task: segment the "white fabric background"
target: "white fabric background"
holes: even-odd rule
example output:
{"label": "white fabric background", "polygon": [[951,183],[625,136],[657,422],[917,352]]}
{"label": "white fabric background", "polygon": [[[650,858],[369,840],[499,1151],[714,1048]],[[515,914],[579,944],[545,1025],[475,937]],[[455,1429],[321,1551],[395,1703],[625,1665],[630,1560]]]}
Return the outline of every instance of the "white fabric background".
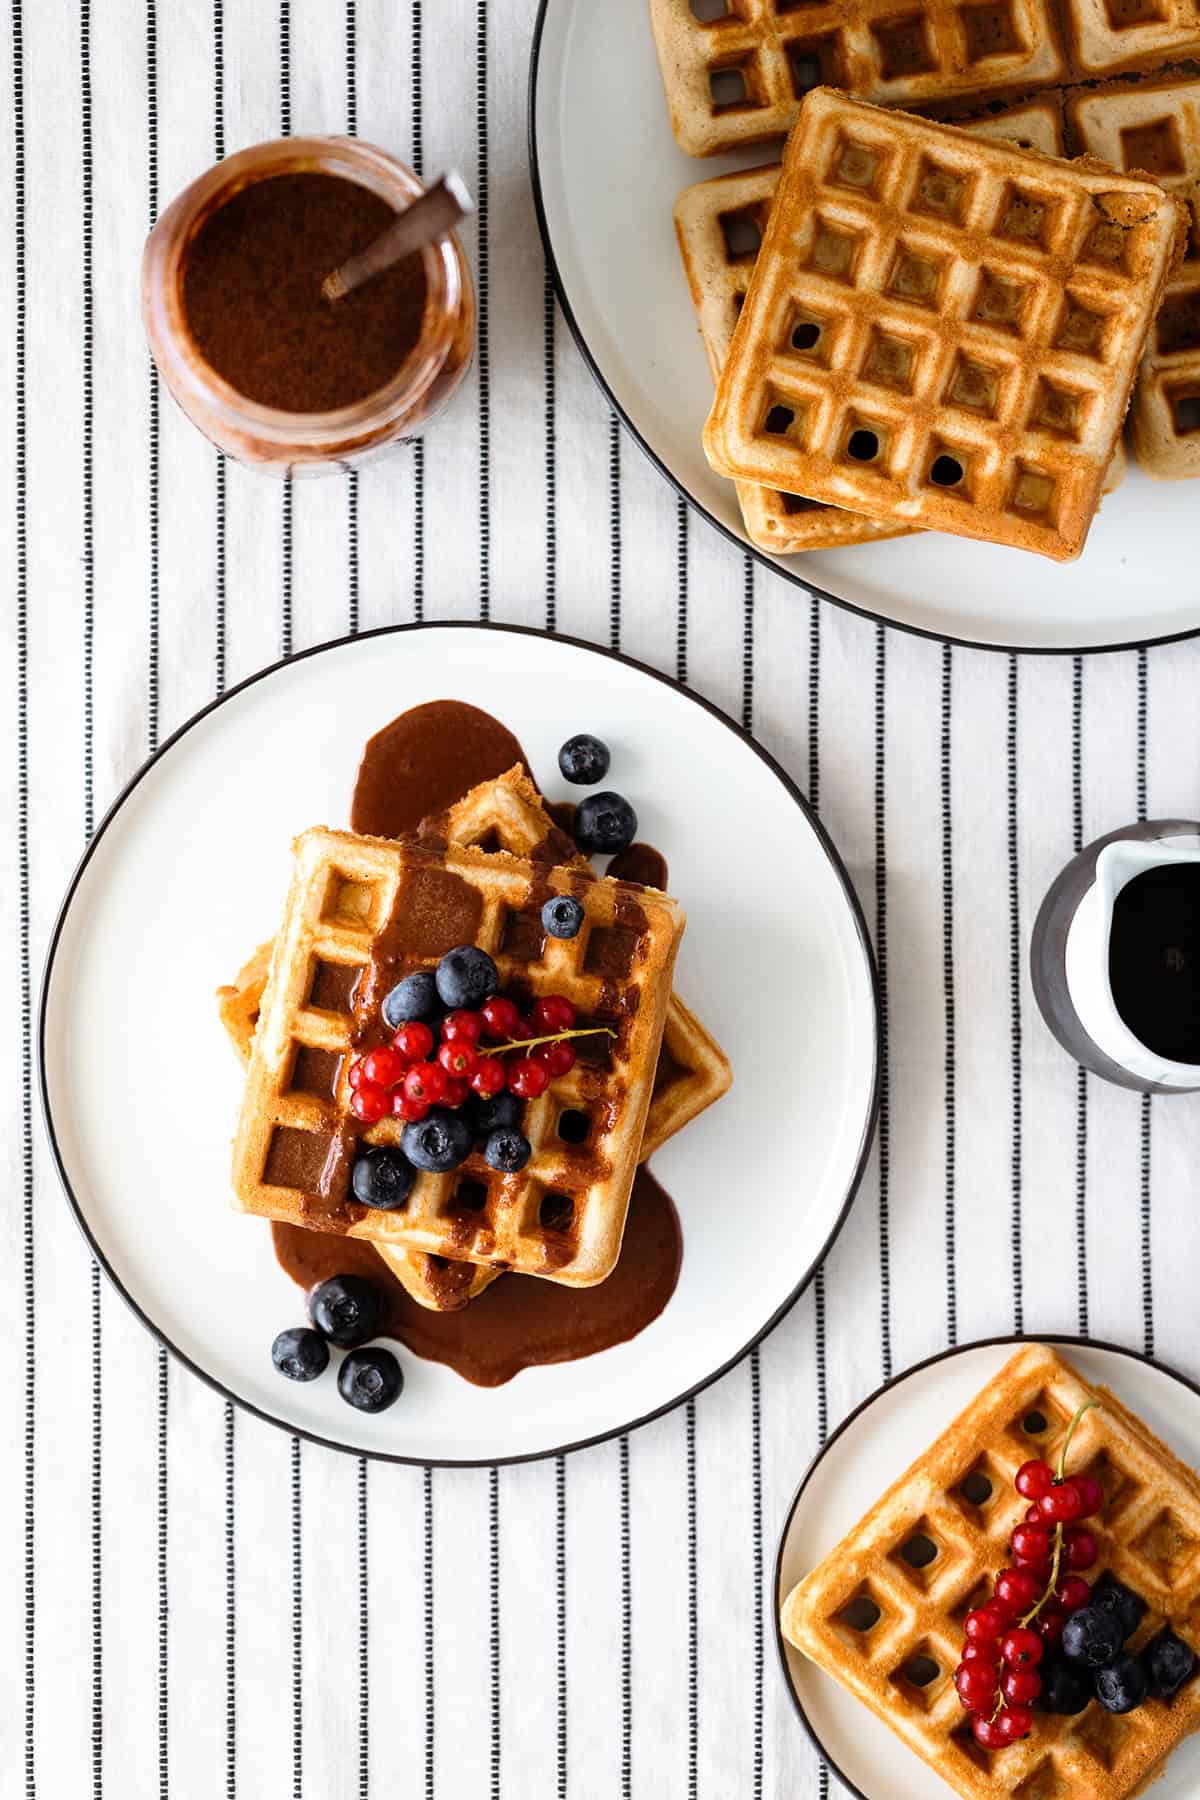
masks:
{"label": "white fabric background", "polygon": [[[992,1332],[1075,1329],[1149,1349],[1197,1376],[1197,1101],[1142,1100],[1082,1079],[1044,1032],[1028,991],[1024,952],[1037,900],[1073,845],[1136,816],[1197,811],[1196,645],[1077,662],[976,654],[879,630],[754,569],[686,509],[618,431],[549,301],[525,164],[525,84],[533,0],[78,0],[12,0],[4,78],[0,557],[9,572],[0,696],[5,1155],[0,1278],[7,1353],[0,1403],[0,1794],[306,1797],[787,1796],[826,1789],[778,1678],[765,1587],[786,1502],[823,1432],[887,1375],[948,1344]],[[483,616],[574,631],[678,673],[757,733],[815,798],[856,879],[881,952],[887,997],[887,1075],[881,1144],[823,1278],[755,1356],[675,1416],[565,1462],[479,1473],[366,1468],[233,1414],[164,1356],[97,1276],[51,1172],[31,1087],[30,1014],[56,904],[91,826],[154,744],[215,693],[286,651],[384,621]],[[283,488],[218,460],[153,386],[136,310],[139,250],[154,209],[219,153],[280,132],[347,128],[436,170],[455,162],[481,197],[478,243],[485,261],[484,358],[427,444],[347,480]],[[748,993],[772,1033],[805,1031]],[[730,1198],[758,1225],[731,1157]]]}

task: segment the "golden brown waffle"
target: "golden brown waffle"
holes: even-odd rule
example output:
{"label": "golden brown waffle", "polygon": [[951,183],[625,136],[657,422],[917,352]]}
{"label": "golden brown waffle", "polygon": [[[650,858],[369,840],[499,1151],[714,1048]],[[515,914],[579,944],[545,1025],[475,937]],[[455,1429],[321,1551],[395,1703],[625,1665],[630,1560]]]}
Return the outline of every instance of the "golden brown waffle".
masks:
{"label": "golden brown waffle", "polygon": [[1200,80],[1141,82],[1076,92],[1068,99],[1068,117],[1073,136],[1079,146],[1121,169],[1135,167],[1150,173],[1189,207],[1191,228],[1186,259],[1170,283],[1146,345],[1131,412],[1133,445],[1136,460],[1155,477],[1176,479],[1200,476]]}
{"label": "golden brown waffle", "polygon": [[[675,901],[652,890],[468,847],[362,838],[317,827],[298,839],[293,879],[257,1026],[234,1154],[234,1191],[241,1209],[302,1226],[587,1286],[603,1280],[615,1265],[649,1106],[683,915]],[[525,1105],[522,1127],[532,1146],[531,1162],[517,1175],[496,1174],[477,1154],[448,1175],[419,1174],[402,1211],[363,1208],[350,1197],[350,1171],[360,1131],[349,1112],[348,1051],[368,1041],[383,996],[401,974],[435,964],[451,946],[476,943],[494,956],[505,988],[531,997],[563,992],[577,1007],[580,1022],[607,1028],[578,1041],[579,1062],[542,1097]],[[540,923],[541,904],[553,893],[573,893],[585,910],[585,924],[575,940],[545,939]],[[403,1126],[391,1118],[361,1134],[369,1144],[399,1143]]]}
{"label": "golden brown waffle", "polygon": [[1176,1745],[1200,1724],[1200,1680],[1194,1680],[1169,1704],[1152,1700],[1127,1716],[1110,1715],[1094,1703],[1074,1718],[1048,1715],[1035,1708],[1035,1727],[1028,1739],[992,1754],[977,1746],[952,1681],[964,1644],[962,1620],[992,1589],[992,1581],[1008,1561],[1008,1539],[1028,1507],[1012,1486],[1018,1467],[1032,1456],[1054,1460],[1073,1414],[1089,1398],[1099,1404],[1084,1416],[1071,1444],[1070,1470],[1095,1476],[1106,1493],[1106,1506],[1098,1521],[1088,1521],[1100,1544],[1100,1564],[1147,1601],[1150,1610],[1130,1645],[1136,1651],[1164,1622],[1200,1649],[1200,1480],[1106,1389],[1093,1390],[1053,1349],[1033,1344],[1019,1353],[783,1603],[781,1622],[787,1640],[838,1679],[966,1800],[1125,1800],[1153,1778]]}
{"label": "golden brown waffle", "polygon": [[1156,70],[1200,53],[1200,23],[1193,0],[1022,0],[930,0],[920,9],[897,7],[893,0],[650,0],[650,14],[673,130],[683,151],[700,157],[781,137],[792,128],[807,92],[823,84],[878,103],[915,109],[954,102],[977,109],[1001,99],[1135,69]]}
{"label": "golden brown waffle", "polygon": [[1090,162],[1066,164],[950,127],[889,113],[821,88],[809,96],[788,145],[775,204],[705,435],[705,450],[715,470],[899,522],[936,528],[1068,559],[1081,551],[1114,453],[1147,330],[1183,242],[1183,209],[1151,181],[1118,175]]}

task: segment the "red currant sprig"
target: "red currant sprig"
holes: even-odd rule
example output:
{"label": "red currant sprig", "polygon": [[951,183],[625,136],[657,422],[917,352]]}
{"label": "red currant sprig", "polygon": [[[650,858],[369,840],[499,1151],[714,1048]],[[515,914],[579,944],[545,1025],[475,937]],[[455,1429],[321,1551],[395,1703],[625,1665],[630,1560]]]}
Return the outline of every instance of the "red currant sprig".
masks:
{"label": "red currant sprig", "polygon": [[971,1717],[972,1734],[983,1749],[999,1749],[1028,1735],[1034,1725],[1031,1707],[1041,1694],[1043,1680],[1037,1670],[1047,1649],[1057,1645],[1068,1616],[1088,1603],[1091,1589],[1078,1572],[1094,1565],[1098,1552],[1093,1534],[1067,1522],[1086,1519],[1101,1509],[1104,1497],[1098,1483],[1088,1476],[1066,1477],[1066,1460],[1073,1437],[1084,1414],[1096,1403],[1089,1400],[1073,1416],[1060,1453],[1058,1473],[1042,1460],[1025,1463],[1014,1480],[1019,1493],[1032,1502],[1024,1522],[1015,1529],[1011,1542],[1013,1565],[997,1577],[993,1598],[968,1614],[964,1622],[965,1649],[954,1680],[961,1703]]}

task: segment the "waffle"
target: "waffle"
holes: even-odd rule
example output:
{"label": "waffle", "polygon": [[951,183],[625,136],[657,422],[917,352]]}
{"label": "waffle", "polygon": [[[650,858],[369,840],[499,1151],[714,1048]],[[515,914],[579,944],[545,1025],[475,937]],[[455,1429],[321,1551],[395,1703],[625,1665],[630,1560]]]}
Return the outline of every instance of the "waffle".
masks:
{"label": "waffle", "polygon": [[[473,847],[359,837],[316,827],[297,840],[293,879],[256,1030],[234,1154],[234,1192],[240,1209],[304,1227],[541,1276],[571,1286],[592,1286],[610,1274],[619,1253],[633,1175],[645,1128],[683,916],[676,902],[658,892]],[[529,1164],[517,1175],[499,1175],[476,1154],[450,1175],[418,1174],[405,1207],[395,1213],[362,1207],[349,1196],[356,1141],[398,1144],[404,1127],[391,1118],[362,1133],[349,1111],[348,1050],[383,1038],[376,1022],[383,997],[399,975],[436,964],[446,950],[463,941],[479,944],[495,958],[505,988],[526,997],[565,992],[582,1020],[606,1029],[579,1041],[577,1066],[526,1107],[522,1127],[533,1148]],[[542,901],[554,893],[573,893],[585,910],[585,925],[574,941],[546,939],[539,924]]]}
{"label": "waffle", "polygon": [[1133,447],[1138,462],[1157,478],[1174,479],[1200,476],[1200,80],[1135,83],[1077,92],[1068,99],[1068,116],[1073,136],[1081,147],[1121,169],[1131,166],[1146,170],[1189,207],[1191,226],[1187,258],[1170,283],[1143,356],[1131,412]]}
{"label": "waffle", "polygon": [[1021,1350],[782,1605],[782,1629],[789,1642],[834,1676],[887,1724],[965,1800],[1125,1800],[1154,1778],[1175,1746],[1200,1724],[1200,1679],[1194,1680],[1169,1704],[1153,1700],[1121,1718],[1092,1705],[1073,1718],[1035,1712],[1035,1728],[1026,1740],[992,1754],[976,1745],[952,1683],[964,1642],[962,1620],[991,1590],[991,1581],[1006,1563],[1009,1536],[1028,1508],[1013,1486],[1016,1470],[1030,1456],[1057,1457],[1069,1420],[1086,1399],[1099,1405],[1084,1416],[1071,1445],[1070,1470],[1094,1475],[1105,1490],[1107,1505],[1093,1528],[1100,1545],[1099,1570],[1108,1569],[1146,1601],[1150,1610],[1130,1645],[1136,1651],[1166,1620],[1178,1634],[1200,1649],[1200,1482],[1107,1389],[1094,1390],[1051,1348],[1034,1345]]}
{"label": "waffle", "polygon": [[823,83],[874,102],[916,109],[955,102],[980,105],[1133,69],[1155,69],[1200,53],[1200,25],[1193,0],[1032,0],[929,0],[921,9],[898,7],[893,0],[650,0],[651,22],[673,130],[681,149],[694,156],[705,156],[781,137],[793,127],[806,94]]}
{"label": "waffle", "polygon": [[1117,175],[1093,163],[1066,164],[950,127],[885,112],[822,88],[809,96],[787,147],[777,198],[705,434],[705,452],[716,471],[902,522],[1035,550],[1061,561],[1079,555],[1102,491],[1148,329],[1182,244],[1183,209],[1151,181]]}

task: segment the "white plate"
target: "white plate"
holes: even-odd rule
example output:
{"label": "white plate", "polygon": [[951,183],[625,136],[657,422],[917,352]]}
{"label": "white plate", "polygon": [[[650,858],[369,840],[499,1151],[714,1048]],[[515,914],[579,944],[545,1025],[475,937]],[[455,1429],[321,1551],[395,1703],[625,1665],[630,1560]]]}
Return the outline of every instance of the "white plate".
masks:
{"label": "white plate", "polygon": [[[711,176],[772,160],[771,146],[698,162],[678,151],[671,133],[650,31],[647,0],[541,0],[532,69],[530,137],[539,215],[565,313],[593,371],[634,435],[661,469],[710,520],[747,547],[732,484],[710,471],[701,448],[701,431],[711,403],[712,385],[675,239],[671,208],[680,189]],[[825,596],[902,627],[987,647],[1055,651],[1127,646],[1200,631],[1200,590],[1194,571],[1196,483],[1156,483],[1132,467],[1123,487],[1105,501],[1080,560],[1058,565],[1036,555],[933,534],[764,562]]]}
{"label": "white plate", "polygon": [[[1002,1367],[1022,1340],[1006,1339],[971,1345],[920,1364],[872,1397],[842,1425],[809,1470],[793,1502],[777,1557],[775,1587],[776,1637],[785,1676],[802,1722],[844,1786],[862,1800],[948,1800],[953,1791],[838,1683],[786,1643],[778,1629],[779,1607],[789,1591],[833,1548],[889,1486]],[[1200,1390],[1184,1377],[1122,1348],[1053,1336],[1041,1341],[1062,1346],[1088,1382],[1110,1386],[1186,1463],[1200,1465]],[[1193,1800],[1200,1789],[1200,1737],[1192,1737],[1177,1749],[1153,1789],[1155,1800]]]}
{"label": "white plate", "polygon": [[[443,626],[402,628],[323,647],[254,679],[196,718],[141,772],[103,824],[71,887],[50,953],[41,1007],[42,1076],[47,1118],[67,1193],[108,1272],[153,1330],[194,1368],[239,1401],[291,1428],[357,1450],[427,1461],[489,1461],[532,1456],[613,1433],[678,1401],[740,1355],[792,1302],[839,1226],[860,1174],[875,1115],[878,1010],[865,928],[837,855],[788,778],[716,709],[627,660],[540,632]],[[663,849],[688,915],[677,984],[726,1049],[736,1074],[733,1092],[655,1156],[655,1172],[679,1204],[685,1243],[681,1284],[664,1314],[633,1342],[580,1362],[527,1371],[499,1390],[476,1389],[442,1366],[407,1355],[404,1399],[377,1419],[356,1414],[339,1399],[333,1379],[290,1385],[272,1371],[268,1349],[277,1330],[302,1318],[300,1294],[274,1263],[268,1226],[229,1208],[229,1145],[240,1103],[241,1072],[215,1012],[213,992],[276,927],[287,888],[292,836],[312,823],[344,824],[363,743],[401,709],[448,695],[500,711],[548,782],[560,742],[583,726],[601,732],[613,749],[612,782],[636,801],[643,835]],[[777,1035],[760,1029],[765,997],[775,1016],[804,1020],[781,1059]],[[747,831],[758,841],[753,881],[746,880]],[[749,1194],[757,1213],[750,1232],[742,1214]]]}

